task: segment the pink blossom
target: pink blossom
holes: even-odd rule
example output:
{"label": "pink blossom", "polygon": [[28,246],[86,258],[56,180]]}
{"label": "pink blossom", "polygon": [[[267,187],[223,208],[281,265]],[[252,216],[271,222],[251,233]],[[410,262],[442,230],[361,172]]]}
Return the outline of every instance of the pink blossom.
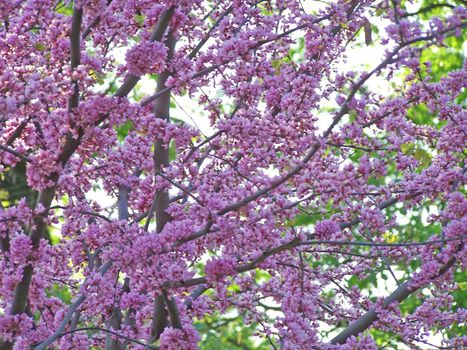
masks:
{"label": "pink blossom", "polygon": [[334,236],[334,235],[340,231],[340,228],[338,224],[333,220],[324,220],[317,223],[316,222],[315,229],[315,234],[318,239],[325,239],[323,240],[329,239]]}
{"label": "pink blossom", "polygon": [[207,278],[211,281],[215,281],[224,277],[235,273],[236,262],[235,259],[229,258],[222,258],[220,259],[213,259],[207,262],[205,267],[205,271]]}
{"label": "pink blossom", "polygon": [[200,339],[197,331],[191,326],[186,326],[183,330],[169,327],[165,329],[160,338],[160,346],[161,350],[172,350],[185,349],[189,350],[193,349],[197,349],[197,343]]}
{"label": "pink blossom", "polygon": [[129,73],[136,75],[152,74],[159,73],[164,70],[167,53],[167,47],[159,42],[142,42],[131,48],[126,54],[127,65]]}

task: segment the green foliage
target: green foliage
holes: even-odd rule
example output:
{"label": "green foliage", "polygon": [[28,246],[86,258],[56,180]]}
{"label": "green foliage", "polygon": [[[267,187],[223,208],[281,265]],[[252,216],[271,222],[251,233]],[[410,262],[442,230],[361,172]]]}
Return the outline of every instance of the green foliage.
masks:
{"label": "green foliage", "polygon": [[60,286],[57,282],[55,285],[46,292],[49,297],[54,296],[58,298],[64,302],[64,303],[69,304],[71,303],[72,297],[71,293],[68,287],[64,286]]}
{"label": "green foliage", "polygon": [[35,48],[39,51],[43,51],[47,49],[47,46],[45,44],[38,42],[37,41],[34,45]]}
{"label": "green foliage", "polygon": [[[457,289],[452,294],[454,301],[452,310],[463,309],[467,309],[467,270],[463,270],[459,268],[455,271],[454,276],[454,280],[457,285]],[[458,324],[454,324],[446,330],[447,337],[453,338],[459,335],[463,335],[467,334],[467,322]]]}
{"label": "green foliage", "polygon": [[169,148],[169,161],[174,161],[176,158],[177,157],[175,141],[174,143],[173,139],[170,143]]}
{"label": "green foliage", "polygon": [[400,305],[400,310],[402,315],[408,315],[414,312],[416,308],[422,304],[422,300],[420,298],[417,294],[412,294],[402,303]]}
{"label": "green foliage", "polygon": [[127,135],[128,135],[129,131],[134,129],[133,123],[129,120],[127,120],[127,121],[118,127],[116,129],[117,133],[117,137],[120,142],[123,142]]}
{"label": "green foliage", "polygon": [[137,24],[141,26],[142,25],[143,25],[146,19],[146,16],[142,14],[135,14],[134,16],[134,20]]}
{"label": "green foliage", "polygon": [[7,168],[3,173],[0,173],[0,200],[3,207],[8,207],[17,203],[22,198],[27,198],[29,204],[33,205],[37,198],[37,191],[31,190],[27,184],[26,177],[26,166],[25,162],[20,162],[12,169]]}
{"label": "green foliage", "polygon": [[425,125],[434,126],[435,124],[435,118],[424,104],[418,104],[409,108],[407,112],[407,117],[413,122],[418,125]]}
{"label": "green foliage", "polygon": [[226,317],[216,314],[204,318],[196,322],[195,326],[199,333],[203,335],[202,341],[200,345],[200,350],[245,350],[249,349],[253,350],[270,350],[270,345],[266,339],[262,339],[254,336],[258,324],[245,324],[244,319],[244,315],[238,315],[231,317]]}
{"label": "green foliage", "polygon": [[71,3],[67,5],[62,1],[60,1],[56,8],[57,8],[56,12],[63,15],[68,16],[72,16],[73,14],[73,2],[69,2]]}
{"label": "green foliage", "polygon": [[443,77],[444,77],[450,72],[462,68],[464,58],[462,52],[462,47],[458,48],[458,42],[459,38],[451,37],[445,42],[450,43],[455,47],[444,47],[434,46],[423,51],[420,60],[422,63],[427,62],[431,62],[431,73],[429,73],[433,81],[439,81]]}
{"label": "green foliage", "polygon": [[399,349],[399,348],[398,344],[394,344],[394,339],[395,341],[398,337],[393,333],[389,332],[385,332],[381,330],[374,328],[369,331],[369,332],[374,340],[378,346],[379,349],[395,349],[395,350]]}
{"label": "green foliage", "polygon": [[318,221],[319,217],[318,215],[310,215],[306,213],[301,213],[294,217],[294,218],[287,222],[287,225],[291,227],[300,226],[307,226],[315,223]]}
{"label": "green foliage", "polygon": [[421,170],[427,167],[431,164],[432,157],[429,152],[413,143],[407,143],[401,145],[401,151],[406,155],[410,155],[414,157],[414,158],[418,160],[419,164],[418,170]]}
{"label": "green foliage", "polygon": [[101,85],[105,84],[105,77],[97,73],[96,71],[92,70],[91,70],[89,74],[99,85]]}
{"label": "green foliage", "polygon": [[377,286],[378,284],[377,273],[373,271],[368,276],[368,277],[362,279],[355,275],[350,278],[348,282],[348,286],[350,287],[355,286],[355,285],[359,287],[359,289],[366,289],[369,287],[373,288]]}
{"label": "green foliage", "polygon": [[272,16],[274,14],[271,10],[271,9],[270,5],[266,2],[260,2],[258,5],[258,6],[260,9],[262,15],[267,16]]}
{"label": "green foliage", "polygon": [[455,307],[460,308],[466,308],[467,310],[467,270],[459,270],[455,272],[455,276],[454,279],[456,283],[458,288],[457,290],[453,292],[453,295],[455,303]]}

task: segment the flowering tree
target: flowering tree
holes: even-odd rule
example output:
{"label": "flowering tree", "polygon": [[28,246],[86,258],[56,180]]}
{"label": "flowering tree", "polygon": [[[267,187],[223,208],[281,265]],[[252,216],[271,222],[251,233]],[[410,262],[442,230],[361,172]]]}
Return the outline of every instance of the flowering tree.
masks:
{"label": "flowering tree", "polygon": [[[198,0],[83,0],[71,2],[50,0],[12,0],[0,2],[0,160],[2,208],[0,215],[0,349],[198,349],[249,349],[368,349],[430,346],[433,336],[446,345],[460,348],[465,340],[465,284],[461,268],[466,264],[467,203],[464,194],[467,116],[463,108],[467,71],[459,56],[467,10],[457,3],[351,0],[322,2],[307,8],[301,0],[202,1]],[[344,63],[347,51],[365,45],[382,47],[377,65],[350,70]],[[177,98],[189,98],[192,109],[210,122],[211,135],[205,135],[189,123],[180,121]],[[371,91],[367,85],[376,79],[387,79],[390,93]],[[142,93],[142,78],[155,84],[153,94]],[[100,198],[114,198],[114,205],[106,205]]]}

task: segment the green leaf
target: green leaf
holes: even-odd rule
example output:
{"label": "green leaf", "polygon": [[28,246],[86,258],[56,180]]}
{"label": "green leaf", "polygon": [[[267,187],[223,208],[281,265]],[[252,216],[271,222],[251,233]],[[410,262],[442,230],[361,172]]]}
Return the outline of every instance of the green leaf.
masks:
{"label": "green leaf", "polygon": [[35,48],[39,51],[43,51],[47,49],[47,46],[45,44],[38,42],[37,41],[34,45]]}
{"label": "green leaf", "polygon": [[9,192],[8,191],[4,189],[0,189],[0,200],[8,200],[9,196]]}
{"label": "green leaf", "polygon": [[433,126],[434,124],[434,117],[429,110],[424,104],[418,104],[408,109],[407,113],[407,117],[416,124],[419,125],[428,125]]}
{"label": "green leaf", "polygon": [[410,295],[404,302],[400,304],[400,308],[402,315],[407,315],[412,313],[417,307],[421,305],[422,301],[417,295]]}
{"label": "green leaf", "polygon": [[293,227],[296,226],[306,226],[312,224],[316,222],[318,218],[317,216],[314,216],[304,213],[300,214],[299,214],[287,223],[287,226]]}
{"label": "green leaf", "polygon": [[72,296],[70,292],[68,287],[64,286],[60,286],[59,284],[53,284],[53,285],[47,292],[48,296],[53,296],[58,298],[64,302],[64,303],[68,304],[72,301]]}
{"label": "green leaf", "polygon": [[273,14],[272,10],[269,4],[268,3],[264,4],[265,3],[260,3],[258,7],[259,7],[262,15],[265,16],[272,16]]}
{"label": "green leaf", "polygon": [[268,281],[271,277],[271,275],[266,271],[258,269],[255,269],[255,279],[256,283],[260,283]]}
{"label": "green leaf", "polygon": [[135,14],[133,18],[135,22],[139,25],[143,25],[146,18],[146,15],[142,14]]}
{"label": "green leaf", "polygon": [[119,141],[123,141],[127,135],[129,131],[133,129],[133,124],[131,121],[127,121],[119,127],[117,127],[117,137]]}
{"label": "green leaf", "polygon": [[68,16],[72,16],[73,14],[73,9],[71,4],[67,6],[66,4],[65,6],[61,0],[58,6],[57,13]]}
{"label": "green leaf", "polygon": [[406,144],[401,144],[400,148],[402,153],[406,155],[408,155],[412,154],[415,148],[415,147],[414,143],[404,143]]}
{"label": "green leaf", "polygon": [[429,153],[425,150],[420,148],[417,148],[414,153],[414,158],[418,160],[421,168],[425,168],[431,164],[431,157]]}
{"label": "green leaf", "polygon": [[173,139],[170,143],[169,148],[169,161],[174,161],[176,158],[177,157],[175,141],[174,143]]}
{"label": "green leaf", "polygon": [[96,71],[92,70],[90,70],[89,74],[97,83],[101,85],[104,84],[104,80],[102,75],[98,74]]}
{"label": "green leaf", "polygon": [[383,234],[383,239],[384,237],[385,242],[390,243],[394,243],[398,241],[398,235],[394,233],[387,231],[389,232],[387,232]]}

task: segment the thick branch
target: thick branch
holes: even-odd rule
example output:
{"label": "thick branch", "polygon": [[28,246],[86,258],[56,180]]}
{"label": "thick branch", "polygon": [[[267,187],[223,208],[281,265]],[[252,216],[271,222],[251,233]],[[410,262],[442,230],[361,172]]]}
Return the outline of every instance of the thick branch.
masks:
{"label": "thick branch", "polygon": [[13,155],[27,162],[31,162],[31,159],[26,156],[25,156],[11,148],[3,145],[0,145],[0,150],[4,151]]}
{"label": "thick branch", "polygon": [[[38,246],[40,240],[46,231],[47,225],[44,220],[48,213],[48,210],[54,197],[59,176],[59,173],[53,173],[50,177],[54,185],[42,191],[39,196],[38,203],[42,205],[46,209],[42,216],[35,217],[34,222],[35,229],[30,232],[30,237],[34,247]],[[10,311],[11,314],[17,314],[25,312],[30,285],[33,273],[33,267],[30,263],[24,269],[21,282],[15,287],[12,305]],[[70,38],[71,42],[71,62],[72,68],[78,67],[80,60],[79,58],[80,54],[80,38],[79,34],[83,14],[81,9],[75,9],[73,14]],[[68,135],[67,140],[60,156],[60,160],[63,166],[78,146],[82,135],[82,134],[75,139]],[[77,85],[75,85],[75,92],[69,100],[69,106],[76,107],[78,102],[78,98]]]}
{"label": "thick branch", "polygon": [[[83,15],[83,11],[80,7],[79,9],[75,8],[73,14],[72,21],[72,25],[70,35],[70,61],[72,70],[78,67],[80,63],[81,53],[80,46],[81,48],[80,35],[81,27]],[[74,89],[73,95],[71,97],[68,104],[68,110],[71,111],[77,107],[79,102],[79,87],[77,81],[73,81]]]}
{"label": "thick branch", "polygon": [[[348,338],[352,336],[356,336],[367,329],[378,319],[378,315],[375,309],[372,309],[353,322],[338,335],[331,340],[331,344],[344,344]],[[412,278],[406,282],[402,284],[387,297],[383,300],[383,306],[386,307],[395,302],[401,302],[407,298],[410,295],[420,288],[411,288]],[[439,277],[449,270],[454,264],[457,259],[453,256],[448,261],[448,262],[441,267],[436,275],[430,279],[433,280]],[[459,248],[463,245],[462,243]]]}
{"label": "thick branch", "polygon": [[[421,242],[382,243],[351,241],[316,240],[314,241],[301,241],[297,239],[294,239],[289,242],[274,248],[265,251],[256,259],[248,263],[237,266],[235,270],[238,273],[246,272],[256,268],[269,257],[274,255],[291,249],[300,246],[324,245],[351,246],[376,247],[407,247],[433,245],[456,241],[463,241],[467,236],[467,235],[461,235],[447,239],[443,239]],[[184,288],[208,283],[207,277],[199,277],[185,280],[169,281],[163,284],[163,288]]]}
{"label": "thick branch", "polygon": [[164,301],[167,306],[167,309],[170,320],[171,323],[174,328],[183,329],[182,324],[178,309],[176,303],[174,299],[170,297],[166,291],[163,292]]}
{"label": "thick branch", "polygon": [[[169,315],[174,327],[181,328],[181,323],[175,302],[167,294],[163,294],[156,297],[154,304],[154,310],[153,321],[151,327],[151,335],[148,341],[148,344],[158,338],[167,324]],[[166,211],[169,206],[169,194],[167,189],[157,190],[155,196],[155,200],[153,208],[155,212],[156,222],[156,230],[159,234],[171,219],[170,215]],[[154,166],[155,174],[161,173],[164,167],[169,166],[169,146],[161,139],[155,140],[154,159]],[[154,106],[153,110],[155,117],[170,121],[170,94],[165,94]],[[169,71],[167,70],[158,75],[157,88],[157,92],[166,89],[166,82],[169,76]],[[169,61],[173,56],[176,40],[170,31],[167,36],[166,44],[169,50],[168,59]],[[152,213],[149,213],[147,220],[151,220]]]}

